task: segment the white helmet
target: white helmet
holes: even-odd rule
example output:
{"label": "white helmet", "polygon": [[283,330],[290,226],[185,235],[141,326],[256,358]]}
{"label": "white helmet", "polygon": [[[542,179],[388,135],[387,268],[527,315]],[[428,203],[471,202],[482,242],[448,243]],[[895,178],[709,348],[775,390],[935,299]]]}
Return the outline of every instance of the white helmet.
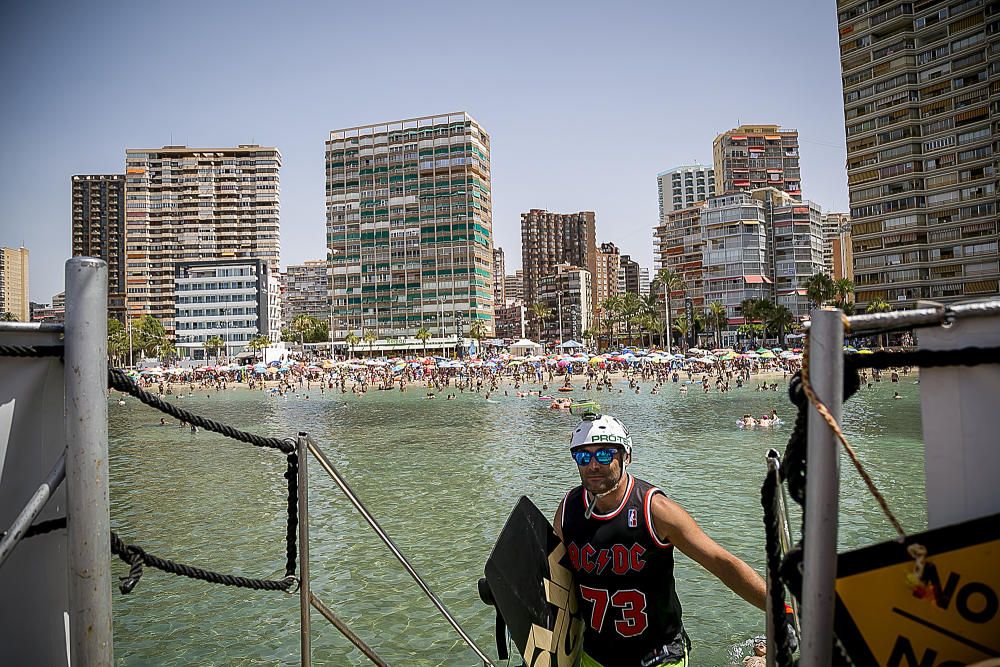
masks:
{"label": "white helmet", "polygon": [[574,431],[571,438],[571,450],[582,446],[606,444],[621,446],[627,454],[631,455],[632,447],[632,440],[628,428],[619,420],[613,416],[587,413]]}

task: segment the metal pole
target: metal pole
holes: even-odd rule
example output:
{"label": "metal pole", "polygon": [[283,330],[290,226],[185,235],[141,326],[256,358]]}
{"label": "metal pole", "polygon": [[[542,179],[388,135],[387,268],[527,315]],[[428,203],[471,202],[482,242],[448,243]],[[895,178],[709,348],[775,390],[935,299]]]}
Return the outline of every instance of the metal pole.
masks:
{"label": "metal pole", "polygon": [[67,512],[68,518],[70,651],[73,667],[95,667],[113,664],[112,618],[109,538],[110,532],[108,478],[107,381],[107,306],[108,271],[105,261],[87,257],[76,257],[66,262],[65,273],[66,298],[65,329],[65,428],[67,447]]}
{"label": "metal pole", "polygon": [[308,502],[308,450],[305,432],[299,432],[296,445],[298,460],[298,507],[299,555],[300,631],[301,667],[310,667],[311,661],[310,585],[309,560],[309,525]]}
{"label": "metal pole", "polygon": [[[808,450],[809,472],[806,489],[804,568],[802,607],[803,619],[801,661],[802,667],[830,667],[832,660],[838,518],[839,467],[839,444],[832,430],[815,408],[810,405],[808,420]],[[809,337],[809,377],[814,391],[837,422],[841,422],[843,382],[843,333],[842,312],[837,309],[813,309]]]}
{"label": "metal pole", "polygon": [[62,482],[65,476],[66,456],[64,452],[46,478],[32,496],[24,507],[0,542],[0,568],[12,552],[34,521],[44,508],[51,494]]}
{"label": "metal pole", "polygon": [[562,320],[561,301],[562,293],[560,290],[557,294],[558,323],[559,329],[559,336],[560,344],[564,343],[563,334]]}
{"label": "metal pole", "polygon": [[421,589],[443,616],[472,650],[479,656],[488,667],[492,667],[493,664],[486,655],[475,643],[448,611],[416,571],[406,558],[352,490],[320,448],[307,436],[308,449],[314,455],[321,466],[337,484],[345,495],[399,561]]}
{"label": "metal pole", "polygon": [[381,667],[387,667],[387,663],[383,660],[357,635],[342,621],[320,600],[314,595],[310,595],[310,602],[316,609],[367,657],[375,664]]}

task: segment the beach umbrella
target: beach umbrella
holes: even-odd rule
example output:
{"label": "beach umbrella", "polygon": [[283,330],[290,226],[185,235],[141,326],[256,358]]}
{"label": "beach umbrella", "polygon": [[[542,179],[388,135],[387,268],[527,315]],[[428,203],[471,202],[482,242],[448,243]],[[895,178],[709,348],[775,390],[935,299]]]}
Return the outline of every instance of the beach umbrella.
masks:
{"label": "beach umbrella", "polygon": [[759,354],[762,354],[766,352],[768,352],[770,351],[766,348],[760,347],[762,348],[759,348],[755,351]]}
{"label": "beach umbrella", "polygon": [[772,359],[777,358],[775,354],[769,350],[766,350],[758,356],[761,358],[764,359]]}
{"label": "beach umbrella", "polygon": [[872,354],[875,352],[874,351],[870,349],[865,348],[857,351],[858,354]]}

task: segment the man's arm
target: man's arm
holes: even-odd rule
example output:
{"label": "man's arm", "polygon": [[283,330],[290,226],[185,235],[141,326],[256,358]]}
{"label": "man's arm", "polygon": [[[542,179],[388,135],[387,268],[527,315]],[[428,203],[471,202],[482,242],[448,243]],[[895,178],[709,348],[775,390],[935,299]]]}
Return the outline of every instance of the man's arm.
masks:
{"label": "man's arm", "polygon": [[658,535],[663,536],[683,553],[697,562],[723,582],[728,587],[742,598],[761,609],[766,609],[766,583],[751,567],[718,544],[707,535],[681,506],[658,493],[652,500],[653,523]]}

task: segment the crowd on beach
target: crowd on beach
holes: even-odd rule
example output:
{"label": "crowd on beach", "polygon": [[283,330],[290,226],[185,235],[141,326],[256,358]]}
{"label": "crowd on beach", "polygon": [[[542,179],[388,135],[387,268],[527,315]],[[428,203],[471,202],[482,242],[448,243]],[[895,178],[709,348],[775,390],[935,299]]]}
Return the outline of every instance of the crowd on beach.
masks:
{"label": "crowd on beach", "polygon": [[[692,393],[725,393],[744,388],[759,392],[779,392],[802,364],[801,350],[762,349],[741,353],[728,349],[708,350],[691,349],[685,354],[669,354],[661,351],[631,350],[597,355],[583,352],[522,357],[501,353],[461,360],[430,356],[402,358],[341,358],[314,360],[288,358],[266,364],[228,365],[208,365],[196,367],[152,367],[128,372],[142,388],[170,399],[205,395],[238,387],[263,392],[270,396],[308,399],[310,395],[332,393],[362,397],[370,391],[422,391],[426,399],[454,400],[463,393],[521,398],[538,397],[555,410],[568,410],[581,403],[569,395],[575,390],[656,395],[673,391],[683,396]],[[745,413],[736,424],[741,428],[771,428],[781,423],[775,410],[758,417]],[[862,387],[882,380],[882,375],[877,371],[862,376]],[[891,372],[891,382],[899,381],[899,371]]]}

